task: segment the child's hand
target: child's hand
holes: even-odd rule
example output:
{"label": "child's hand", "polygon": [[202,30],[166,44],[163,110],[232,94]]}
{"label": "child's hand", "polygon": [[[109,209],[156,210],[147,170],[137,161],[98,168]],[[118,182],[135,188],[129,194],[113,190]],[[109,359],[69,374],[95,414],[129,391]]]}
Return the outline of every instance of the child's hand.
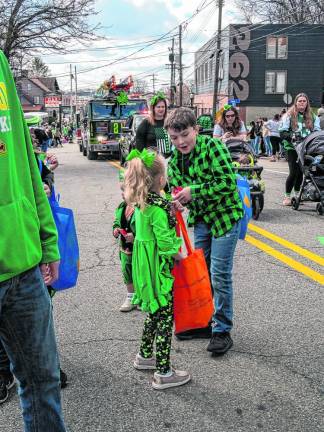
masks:
{"label": "child's hand", "polygon": [[46,183],[43,183],[44,190],[46,194],[47,197],[49,198],[51,195],[51,191],[49,187]]}
{"label": "child's hand", "polygon": [[178,200],[175,200],[171,202],[171,213],[174,217],[176,213],[178,211],[182,212],[186,209],[185,208]]}
{"label": "child's hand", "polygon": [[116,238],[118,238],[119,234],[119,228],[115,228],[113,231],[113,236]]}
{"label": "child's hand", "polygon": [[186,257],[180,252],[179,252],[174,256],[174,260],[176,261],[180,261],[184,259]]}
{"label": "child's hand", "polygon": [[127,233],[124,237],[126,242],[129,243],[133,243],[134,241],[134,237],[133,233]]}

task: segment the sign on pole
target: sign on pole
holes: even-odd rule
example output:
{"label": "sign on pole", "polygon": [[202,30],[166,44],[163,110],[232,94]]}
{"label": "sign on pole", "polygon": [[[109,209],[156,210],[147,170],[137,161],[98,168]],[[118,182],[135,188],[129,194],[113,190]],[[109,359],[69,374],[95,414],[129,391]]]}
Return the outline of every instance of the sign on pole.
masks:
{"label": "sign on pole", "polygon": [[46,107],[53,108],[57,108],[61,105],[62,101],[62,97],[60,96],[46,96],[44,99],[45,108]]}

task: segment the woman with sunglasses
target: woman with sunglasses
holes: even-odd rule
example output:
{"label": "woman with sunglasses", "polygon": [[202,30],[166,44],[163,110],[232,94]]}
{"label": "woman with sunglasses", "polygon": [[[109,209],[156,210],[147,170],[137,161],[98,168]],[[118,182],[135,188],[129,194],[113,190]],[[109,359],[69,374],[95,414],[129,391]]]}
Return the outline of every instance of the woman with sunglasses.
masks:
{"label": "woman with sunglasses", "polygon": [[215,125],[214,129],[213,138],[219,138],[225,143],[227,140],[235,138],[236,139],[245,141],[247,136],[247,131],[243,121],[240,120],[239,113],[236,108],[235,108],[230,105],[225,105],[223,110],[221,119],[219,123]]}

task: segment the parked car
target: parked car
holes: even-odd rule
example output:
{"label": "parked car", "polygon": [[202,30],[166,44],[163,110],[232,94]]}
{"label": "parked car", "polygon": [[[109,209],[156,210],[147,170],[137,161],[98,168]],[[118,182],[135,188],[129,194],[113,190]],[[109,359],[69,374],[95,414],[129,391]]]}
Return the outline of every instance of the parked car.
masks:
{"label": "parked car", "polygon": [[144,119],[148,117],[147,115],[139,114],[134,114],[128,118],[127,122],[124,128],[122,128],[122,135],[119,141],[119,146],[120,162],[122,166],[125,162],[127,157],[130,151],[135,148],[136,132],[138,127]]}

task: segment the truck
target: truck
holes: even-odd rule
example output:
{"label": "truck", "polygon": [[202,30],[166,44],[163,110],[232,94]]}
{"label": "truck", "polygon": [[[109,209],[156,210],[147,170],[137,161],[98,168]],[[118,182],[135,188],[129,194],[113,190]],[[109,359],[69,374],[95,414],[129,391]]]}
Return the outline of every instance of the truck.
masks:
{"label": "truck", "polygon": [[113,80],[105,82],[99,89],[95,97],[89,101],[84,110],[84,115],[82,121],[82,140],[80,144],[80,150],[89,160],[93,160],[97,159],[99,153],[105,154],[119,159],[120,155],[119,145],[119,141],[129,116],[137,113],[142,114],[148,113],[148,108],[146,99],[137,95],[132,95],[128,94],[131,83],[128,78],[127,84],[124,81],[119,84],[115,84]]}

